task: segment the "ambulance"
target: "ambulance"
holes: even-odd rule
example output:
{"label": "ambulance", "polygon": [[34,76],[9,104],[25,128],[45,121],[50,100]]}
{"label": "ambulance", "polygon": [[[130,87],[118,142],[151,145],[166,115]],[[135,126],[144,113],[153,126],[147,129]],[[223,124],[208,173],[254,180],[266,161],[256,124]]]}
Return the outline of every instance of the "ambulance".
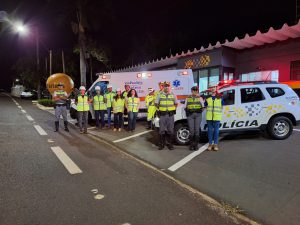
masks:
{"label": "ambulance", "polygon": [[[293,132],[293,126],[300,125],[300,101],[299,97],[296,93],[290,86],[272,81],[238,82],[240,81],[224,81],[219,84],[218,91],[221,94],[224,101],[222,120],[220,124],[220,132],[226,132],[228,133],[252,130],[265,131],[272,139],[281,140],[288,138]],[[175,141],[179,144],[183,145],[189,143],[189,131],[185,111],[182,105],[177,108],[175,119]],[[202,114],[201,129],[202,136],[207,131],[206,112],[205,109]],[[208,90],[201,93],[204,98],[209,96],[210,94],[209,90]],[[154,123],[157,128],[159,125],[159,118],[155,118]]]}
{"label": "ambulance", "polygon": [[[173,70],[151,71],[126,72],[110,73],[101,73],[97,74],[98,78],[91,86],[88,90],[88,95],[93,96],[95,93],[95,87],[98,86],[101,88],[101,92],[105,93],[107,89],[107,85],[111,85],[114,92],[118,87],[124,92],[124,86],[127,85],[136,90],[139,98],[140,98],[140,108],[138,116],[140,118],[147,117],[147,111],[145,101],[145,99],[148,93],[148,88],[152,88],[158,92],[159,90],[159,83],[166,81],[170,82],[172,91],[177,97],[178,101],[184,101],[189,94],[192,86],[194,86],[194,82],[192,70],[188,69],[181,69],[179,70]],[[76,119],[76,106],[73,100],[71,106],[70,113],[72,118]],[[90,108],[89,119],[94,119],[94,113],[92,104],[90,104]]]}

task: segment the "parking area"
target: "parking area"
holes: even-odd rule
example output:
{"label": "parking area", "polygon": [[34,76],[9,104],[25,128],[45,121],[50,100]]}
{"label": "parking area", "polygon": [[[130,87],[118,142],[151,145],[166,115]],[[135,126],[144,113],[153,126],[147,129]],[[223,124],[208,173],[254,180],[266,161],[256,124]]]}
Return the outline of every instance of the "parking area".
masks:
{"label": "parking area", "polygon": [[222,202],[244,210],[245,214],[265,224],[297,224],[300,220],[300,173],[300,153],[299,149],[300,143],[300,127],[295,127],[293,134],[287,140],[273,140],[265,137],[261,133],[257,132],[222,135],[220,143],[220,152],[212,152],[204,151],[206,147],[206,143],[200,143],[198,152],[189,151],[187,146],[175,146],[175,150],[171,151],[166,149],[161,151],[157,150],[158,137],[156,131],[146,130],[146,122],[140,120],[134,133],[125,131],[115,132],[110,129],[97,130],[93,127],[87,128],[90,134],[107,141],[121,149],[141,159],[170,174],[177,179]]}

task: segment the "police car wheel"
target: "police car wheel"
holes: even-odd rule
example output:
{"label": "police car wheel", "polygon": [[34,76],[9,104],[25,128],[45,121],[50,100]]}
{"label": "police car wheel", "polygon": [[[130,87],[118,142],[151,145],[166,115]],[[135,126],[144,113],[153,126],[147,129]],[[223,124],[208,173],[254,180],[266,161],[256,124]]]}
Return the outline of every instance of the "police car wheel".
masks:
{"label": "police car wheel", "polygon": [[190,133],[188,127],[188,125],[183,123],[179,123],[175,125],[175,130],[174,128],[175,134],[175,142],[180,145],[185,145],[189,143],[189,137]]}
{"label": "police car wheel", "polygon": [[269,122],[268,127],[268,132],[270,136],[274,139],[281,140],[288,138],[291,134],[293,130],[293,126],[291,120],[288,118],[283,116],[279,116],[274,118]]}

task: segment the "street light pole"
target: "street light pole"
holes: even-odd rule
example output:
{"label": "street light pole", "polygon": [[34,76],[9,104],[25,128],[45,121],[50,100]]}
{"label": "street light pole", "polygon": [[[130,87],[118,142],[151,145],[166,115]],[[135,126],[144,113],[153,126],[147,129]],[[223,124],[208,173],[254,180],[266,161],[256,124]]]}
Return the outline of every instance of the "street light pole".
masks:
{"label": "street light pole", "polygon": [[41,97],[41,88],[40,81],[41,83],[40,70],[39,49],[39,31],[37,27],[34,28],[35,32],[36,48],[36,75],[38,82],[37,86],[38,98],[39,100]]}

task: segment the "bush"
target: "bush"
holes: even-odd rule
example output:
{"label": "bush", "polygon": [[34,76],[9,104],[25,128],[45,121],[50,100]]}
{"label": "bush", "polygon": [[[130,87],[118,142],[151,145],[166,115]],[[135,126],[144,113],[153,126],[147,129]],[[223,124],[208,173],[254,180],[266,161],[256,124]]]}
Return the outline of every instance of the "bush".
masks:
{"label": "bush", "polygon": [[55,103],[53,100],[49,99],[41,99],[37,101],[39,102],[38,103],[45,106],[50,107],[54,107]]}

